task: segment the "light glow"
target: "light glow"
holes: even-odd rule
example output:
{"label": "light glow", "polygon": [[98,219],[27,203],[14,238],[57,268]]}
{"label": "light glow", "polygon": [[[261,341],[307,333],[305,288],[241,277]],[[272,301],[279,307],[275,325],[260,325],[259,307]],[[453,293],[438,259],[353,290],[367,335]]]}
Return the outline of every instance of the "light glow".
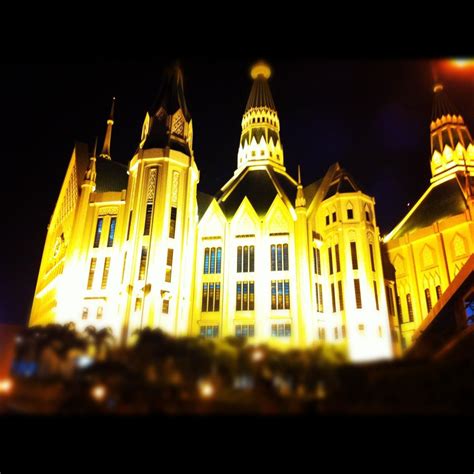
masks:
{"label": "light glow", "polygon": [[12,391],[13,385],[13,383],[11,379],[2,379],[4,380],[0,380],[0,394],[8,394]]}
{"label": "light glow", "polygon": [[106,395],[107,391],[105,386],[103,385],[97,385],[92,388],[91,393],[92,396],[95,400],[100,402],[103,401]]}
{"label": "light glow", "polygon": [[199,392],[201,397],[205,399],[208,399],[213,397],[215,393],[215,389],[213,385],[208,381],[204,381],[200,383],[199,388]]}

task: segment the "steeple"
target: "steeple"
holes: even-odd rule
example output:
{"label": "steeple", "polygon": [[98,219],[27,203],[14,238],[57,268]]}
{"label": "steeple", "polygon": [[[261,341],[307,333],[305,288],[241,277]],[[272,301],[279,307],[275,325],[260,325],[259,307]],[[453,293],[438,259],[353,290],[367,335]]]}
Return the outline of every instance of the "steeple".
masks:
{"label": "steeple", "polygon": [[192,153],[192,123],[190,114],[185,100],[183,82],[183,75],[180,67],[178,62],[166,72],[164,81],[157,99],[153,108],[146,116],[143,126],[140,148],[144,149],[161,148],[168,148],[183,152],[189,155]]}
{"label": "steeple", "polygon": [[97,138],[96,136],[93,152],[91,157],[90,158],[89,166],[88,167],[85,174],[84,179],[83,185],[88,185],[92,186],[93,189],[95,189],[96,183],[96,179],[97,175],[96,168],[97,145]]}
{"label": "steeple", "polygon": [[473,165],[468,166],[474,152],[474,146],[472,137],[466,125],[462,116],[449,98],[442,84],[438,82],[433,86],[434,98],[430,128],[431,142],[431,158],[432,182],[442,178],[456,171],[463,171],[467,172],[469,168],[473,168]]}
{"label": "steeple", "polygon": [[283,151],[280,138],[280,124],[274,101],[269,86],[268,81],[271,76],[271,69],[265,62],[259,62],[251,68],[251,75],[253,83],[242,121],[242,130],[238,158],[238,169],[251,165],[271,165],[284,171]]}
{"label": "steeple", "polygon": [[298,181],[296,198],[295,203],[295,208],[304,208],[306,205],[306,200],[304,194],[303,187],[301,182],[301,178],[300,165],[298,165]]}
{"label": "steeple", "polygon": [[102,158],[111,160],[111,156],[110,152],[111,144],[112,129],[114,122],[114,113],[115,101],[115,97],[113,97],[111,109],[109,117],[107,121],[107,127],[103,145],[101,155],[100,153],[100,158]]}

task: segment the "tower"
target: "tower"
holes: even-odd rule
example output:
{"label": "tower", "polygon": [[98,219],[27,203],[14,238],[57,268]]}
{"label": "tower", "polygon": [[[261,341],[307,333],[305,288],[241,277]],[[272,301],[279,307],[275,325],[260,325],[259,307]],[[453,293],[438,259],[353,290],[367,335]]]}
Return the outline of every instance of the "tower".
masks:
{"label": "tower", "polygon": [[183,78],[181,68],[177,65],[168,70],[158,98],[151,111],[147,113],[143,124],[141,138],[138,148],[129,165],[129,179],[126,209],[128,223],[123,245],[124,253],[124,303],[125,313],[123,338],[127,339],[136,330],[147,326],[160,328],[173,335],[186,334],[192,295],[190,266],[194,259],[194,253],[197,212],[196,189],[199,177],[192,146],[192,120],[184,97]]}

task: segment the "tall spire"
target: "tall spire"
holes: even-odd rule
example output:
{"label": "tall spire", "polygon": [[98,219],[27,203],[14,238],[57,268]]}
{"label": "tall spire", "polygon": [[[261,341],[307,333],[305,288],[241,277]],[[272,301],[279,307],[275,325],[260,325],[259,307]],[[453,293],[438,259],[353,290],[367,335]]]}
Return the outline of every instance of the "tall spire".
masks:
{"label": "tall spire", "polygon": [[185,100],[182,71],[179,63],[175,63],[174,66],[166,71],[165,78],[159,94],[154,106],[151,112],[147,113],[143,127],[140,147],[144,149],[159,148],[163,148],[168,147],[189,154],[192,152],[192,127],[191,116]]}
{"label": "tall spire", "polygon": [[301,181],[301,176],[300,165],[298,165],[298,181],[296,198],[295,203],[295,208],[304,208],[306,205],[306,200],[304,194],[303,187]]}
{"label": "tall spire", "polygon": [[111,109],[109,117],[107,121],[107,127],[101,154],[100,153],[100,158],[103,158],[111,160],[111,156],[110,152],[111,144],[112,129],[114,122],[114,113],[115,101],[115,97],[113,97]]}
{"label": "tall spire", "polygon": [[87,184],[92,185],[94,189],[95,188],[97,175],[96,170],[97,145],[98,140],[96,136],[93,152],[91,158],[90,156],[90,161],[84,177],[84,181],[83,185]]}
{"label": "tall spire", "polygon": [[432,181],[445,177],[446,175],[456,171],[467,171],[467,161],[470,161],[468,155],[468,149],[474,151],[474,146],[472,137],[464,121],[464,119],[458,110],[450,100],[442,84],[438,82],[433,87],[434,97],[430,128],[431,142],[431,168],[433,177]]}
{"label": "tall spire", "polygon": [[280,138],[280,124],[274,101],[269,87],[268,80],[271,76],[271,68],[265,63],[261,61],[252,66],[251,73],[253,83],[242,120],[242,130],[238,158],[238,169],[251,165],[269,164],[284,171],[283,151]]}

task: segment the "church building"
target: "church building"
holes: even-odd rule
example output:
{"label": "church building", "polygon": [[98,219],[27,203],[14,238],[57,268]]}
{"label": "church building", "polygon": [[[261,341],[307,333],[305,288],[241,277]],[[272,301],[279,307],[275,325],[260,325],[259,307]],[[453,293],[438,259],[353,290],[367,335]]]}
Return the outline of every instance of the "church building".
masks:
{"label": "church building", "polygon": [[[320,179],[303,180],[301,170],[295,178],[287,172],[281,136],[278,112],[269,87],[270,67],[258,62],[250,73],[253,81],[243,117],[235,172],[216,194],[210,195],[198,190],[200,173],[193,149],[193,122],[185,100],[182,72],[178,66],[169,71],[154,107],[146,114],[136,152],[126,166],[112,159],[111,147],[114,107],[111,112],[101,153],[80,142],[75,145],[54,212],[50,220],[31,313],[30,325],[74,322],[79,331],[87,326],[110,327],[120,343],[131,342],[136,331],[146,327],[159,328],[175,336],[189,335],[210,338],[244,336],[252,343],[265,343],[278,348],[306,348],[324,344],[338,345],[354,362],[392,357],[397,339],[397,288],[402,299],[411,293],[415,309],[422,286],[406,290],[399,269],[424,277],[412,266],[411,243],[406,241],[410,224],[409,216],[392,232],[387,246],[398,276],[396,281],[387,277],[374,200],[361,189],[350,172],[335,162]],[[473,153],[470,136],[459,115],[440,115],[438,128],[449,124],[448,140],[457,137],[448,164],[443,131],[435,129],[433,164],[438,179],[426,193],[447,182],[458,195],[466,188],[458,176],[466,158],[472,167]],[[461,224],[467,213],[459,208],[455,227],[447,242],[457,254],[452,271],[472,249],[472,223]],[[420,255],[428,255],[424,248],[431,249],[433,262],[440,262],[435,245],[441,238],[439,232],[420,246]],[[446,275],[439,271],[441,288],[447,284]],[[429,272],[426,277],[434,289],[437,281]],[[409,331],[404,321],[402,331]]]}

